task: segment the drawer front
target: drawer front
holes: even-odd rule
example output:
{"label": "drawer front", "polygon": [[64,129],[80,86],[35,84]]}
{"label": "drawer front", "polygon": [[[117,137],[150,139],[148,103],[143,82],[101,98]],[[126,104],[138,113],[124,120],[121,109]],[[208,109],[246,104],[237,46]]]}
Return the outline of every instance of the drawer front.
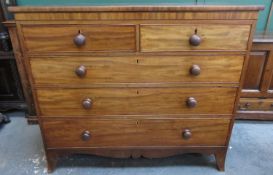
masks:
{"label": "drawer front", "polygon": [[128,51],[132,52],[136,49],[135,30],[135,26],[131,25],[35,25],[31,26],[23,26],[22,29],[26,49],[30,52],[71,52],[94,51],[104,51],[108,52],[115,51]]}
{"label": "drawer front", "polygon": [[[246,50],[249,36],[250,32],[250,25],[231,25],[209,24],[193,24],[189,25],[141,25],[141,51],[145,52],[164,51],[177,51],[200,50]],[[191,45],[189,41],[191,39],[192,43]],[[196,33],[194,37],[193,35]]]}
{"label": "drawer front", "polygon": [[240,76],[244,58],[243,56],[144,56],[129,56],[127,57],[72,57],[50,58],[35,58],[31,60],[31,64],[34,80],[36,84],[59,84],[83,86],[94,83],[146,83],[169,82],[233,82],[238,83]]}
{"label": "drawer front", "polygon": [[61,120],[55,119],[53,120],[47,119],[42,122],[42,126],[46,143],[48,148],[71,147],[110,147],[133,146],[210,146],[223,146],[226,144],[226,140],[228,133],[230,120],[226,119],[157,119],[142,119],[138,120],[124,119],[99,119],[75,120],[71,119]]}
{"label": "drawer front", "polygon": [[81,89],[38,89],[37,92],[39,105],[42,116],[71,116],[94,115],[120,115],[153,114],[231,114],[232,112],[237,88],[226,88],[190,87],[188,88],[103,88]]}
{"label": "drawer front", "polygon": [[239,110],[244,111],[273,111],[273,99],[271,98],[267,99],[251,98],[241,98],[240,101],[238,108]]}

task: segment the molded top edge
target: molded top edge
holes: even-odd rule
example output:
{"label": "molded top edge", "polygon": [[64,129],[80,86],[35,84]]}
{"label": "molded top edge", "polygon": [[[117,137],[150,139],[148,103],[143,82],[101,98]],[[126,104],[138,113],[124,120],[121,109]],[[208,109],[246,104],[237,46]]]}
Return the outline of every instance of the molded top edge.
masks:
{"label": "molded top edge", "polygon": [[21,12],[25,13],[42,12],[100,12],[107,11],[111,12],[134,11],[144,12],[155,11],[163,11],[167,12],[184,11],[254,11],[263,10],[265,6],[253,5],[246,5],[248,6],[243,5],[229,6],[223,5],[219,6],[213,5],[137,5],[125,6],[122,5],[118,6],[12,6],[7,9],[11,12],[17,13]]}

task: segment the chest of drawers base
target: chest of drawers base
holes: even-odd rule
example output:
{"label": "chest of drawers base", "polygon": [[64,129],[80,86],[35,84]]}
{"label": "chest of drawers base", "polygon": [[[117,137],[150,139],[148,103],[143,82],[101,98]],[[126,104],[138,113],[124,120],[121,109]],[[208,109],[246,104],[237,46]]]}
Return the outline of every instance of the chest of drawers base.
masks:
{"label": "chest of drawers base", "polygon": [[53,170],[59,156],[70,154],[80,153],[119,158],[136,158],[140,157],[157,158],[187,153],[215,154],[218,169],[224,171],[225,158],[233,124],[235,107],[237,103],[245,68],[247,64],[251,40],[259,11],[262,7],[252,6],[131,6],[109,7],[11,7],[10,11],[15,13],[15,25],[10,25],[9,29],[13,39],[13,46],[18,53],[16,58],[18,64],[23,64],[26,69],[33,93],[47,158],[49,173]]}

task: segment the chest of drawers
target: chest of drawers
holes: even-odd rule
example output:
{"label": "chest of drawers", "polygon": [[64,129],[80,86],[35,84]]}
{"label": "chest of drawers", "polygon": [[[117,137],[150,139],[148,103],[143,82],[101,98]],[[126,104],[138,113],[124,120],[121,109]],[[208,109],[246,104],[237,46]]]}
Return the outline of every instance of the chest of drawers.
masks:
{"label": "chest of drawers", "polygon": [[41,130],[45,147],[48,164],[48,170],[52,171],[58,157],[64,154],[81,153],[123,158],[132,157],[142,157],[156,158],[185,153],[203,153],[215,155],[218,168],[224,170],[225,157],[233,124],[234,107],[237,103],[245,68],[247,64],[250,47],[258,13],[261,7],[245,6],[132,6],[108,7],[11,7],[10,11],[15,12],[15,23],[10,23],[9,28],[13,41],[13,46],[16,50],[17,64],[23,64],[34,95]]}

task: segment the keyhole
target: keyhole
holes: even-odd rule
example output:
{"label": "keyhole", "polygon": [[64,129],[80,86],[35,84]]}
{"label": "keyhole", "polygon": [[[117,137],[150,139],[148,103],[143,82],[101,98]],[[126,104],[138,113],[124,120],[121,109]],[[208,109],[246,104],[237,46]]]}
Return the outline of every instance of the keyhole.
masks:
{"label": "keyhole", "polygon": [[137,62],[138,65],[139,61],[138,58],[136,62]]}
{"label": "keyhole", "polygon": [[137,89],[136,93],[139,94],[139,91]]}
{"label": "keyhole", "polygon": [[197,34],[198,30],[199,29],[195,28],[195,34]]}

